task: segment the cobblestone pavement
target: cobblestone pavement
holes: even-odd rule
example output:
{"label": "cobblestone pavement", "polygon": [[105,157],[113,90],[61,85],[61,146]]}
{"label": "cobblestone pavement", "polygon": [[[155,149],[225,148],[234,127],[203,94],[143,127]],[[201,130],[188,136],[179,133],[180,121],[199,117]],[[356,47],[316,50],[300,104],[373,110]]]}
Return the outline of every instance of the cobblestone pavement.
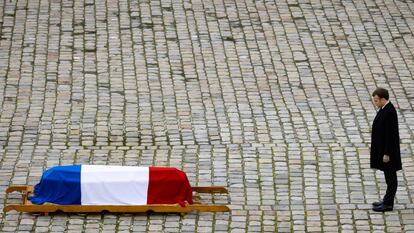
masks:
{"label": "cobblestone pavement", "polygon": [[[184,216],[153,214],[87,214],[39,216],[12,212],[1,214],[0,232],[292,232],[414,232],[414,80],[414,2],[410,0],[264,0],[144,0],[126,1],[62,0],[0,0],[0,206],[18,201],[17,195],[5,196],[5,189],[10,185],[36,184],[45,168],[60,164],[93,164],[174,166],[187,172],[192,185],[225,185],[231,193],[227,196],[204,197],[206,202],[229,203],[231,213],[192,213]],[[369,95],[377,85],[388,88],[399,115],[403,168],[398,174],[399,183],[395,211],[385,214],[371,211],[371,202],[379,200],[385,192],[383,174],[369,169],[370,132],[375,110]]]}

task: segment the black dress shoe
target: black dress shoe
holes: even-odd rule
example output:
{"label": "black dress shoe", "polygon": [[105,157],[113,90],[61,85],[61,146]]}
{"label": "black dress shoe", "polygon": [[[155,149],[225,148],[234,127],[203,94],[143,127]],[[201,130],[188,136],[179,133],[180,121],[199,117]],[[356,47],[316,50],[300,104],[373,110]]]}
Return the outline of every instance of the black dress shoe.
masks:
{"label": "black dress shoe", "polygon": [[375,207],[379,206],[383,204],[383,201],[377,201],[379,202],[374,202],[371,204]]}
{"label": "black dress shoe", "polygon": [[385,205],[386,204],[382,204],[378,206],[374,206],[372,210],[378,212],[384,212],[391,211],[393,210],[393,206]]}

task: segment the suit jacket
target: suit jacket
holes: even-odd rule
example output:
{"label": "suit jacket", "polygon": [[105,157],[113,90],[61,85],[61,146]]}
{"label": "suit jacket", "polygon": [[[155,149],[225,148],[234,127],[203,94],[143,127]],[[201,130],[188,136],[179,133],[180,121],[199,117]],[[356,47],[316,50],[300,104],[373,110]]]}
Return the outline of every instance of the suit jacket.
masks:
{"label": "suit jacket", "polygon": [[[400,141],[399,134],[397,113],[393,105],[390,101],[384,108],[379,110],[375,118],[372,126],[371,143],[370,158],[370,162],[371,168],[378,169],[384,171],[397,171],[402,169],[400,150]],[[384,154],[390,156],[390,160],[387,164],[383,162],[383,158]]]}

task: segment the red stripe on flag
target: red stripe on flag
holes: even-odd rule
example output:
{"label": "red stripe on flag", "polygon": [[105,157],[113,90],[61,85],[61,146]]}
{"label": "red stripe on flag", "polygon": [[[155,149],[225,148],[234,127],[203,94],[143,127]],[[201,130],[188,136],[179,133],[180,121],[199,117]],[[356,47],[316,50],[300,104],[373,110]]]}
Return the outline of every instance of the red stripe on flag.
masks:
{"label": "red stripe on flag", "polygon": [[147,204],[175,204],[177,203],[184,207],[186,203],[193,204],[192,197],[192,190],[187,177],[185,173],[175,168],[157,167],[149,167],[149,182],[148,189]]}

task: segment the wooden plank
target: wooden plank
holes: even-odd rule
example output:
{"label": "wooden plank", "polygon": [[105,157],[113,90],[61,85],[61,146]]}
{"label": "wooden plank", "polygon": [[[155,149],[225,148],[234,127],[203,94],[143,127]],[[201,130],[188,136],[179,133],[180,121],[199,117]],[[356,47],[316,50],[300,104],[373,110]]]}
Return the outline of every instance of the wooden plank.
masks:
{"label": "wooden plank", "polygon": [[221,186],[212,186],[208,187],[192,187],[192,190],[199,193],[212,193],[210,194],[217,193],[228,193],[227,189]]}
{"label": "wooden plank", "polygon": [[200,212],[229,212],[230,210],[227,206],[223,205],[193,205],[190,207],[194,209],[193,210]]}
{"label": "wooden plank", "polygon": [[123,213],[133,213],[146,212],[169,213],[186,213],[194,211],[203,212],[227,212],[231,210],[227,206],[215,205],[188,205],[184,207],[177,205],[146,205],[124,206],[102,205],[93,205],[89,206],[75,205],[36,205],[28,204],[26,205],[9,205],[4,207],[3,211],[6,212],[13,210],[20,212],[39,213],[44,213],[57,212],[59,211],[69,213],[93,213],[100,212]]}

